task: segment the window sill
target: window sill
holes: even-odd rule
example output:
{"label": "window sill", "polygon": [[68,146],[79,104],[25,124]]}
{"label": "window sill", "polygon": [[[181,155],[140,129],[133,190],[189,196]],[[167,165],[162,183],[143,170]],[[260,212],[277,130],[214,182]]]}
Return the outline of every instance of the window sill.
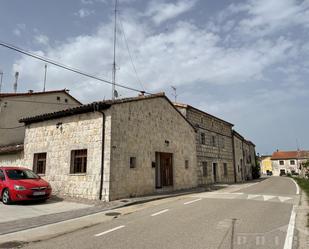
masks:
{"label": "window sill", "polygon": [[85,176],[88,174],[86,173],[70,173],[69,176]]}

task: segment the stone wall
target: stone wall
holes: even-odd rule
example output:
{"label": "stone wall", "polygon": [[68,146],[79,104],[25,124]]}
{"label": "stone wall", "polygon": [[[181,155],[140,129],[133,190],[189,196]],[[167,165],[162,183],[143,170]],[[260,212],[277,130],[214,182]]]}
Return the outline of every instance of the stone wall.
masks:
{"label": "stone wall", "polygon": [[243,181],[244,179],[243,174],[244,170],[244,166],[243,149],[243,143],[242,139],[237,136],[234,135],[233,137],[234,141],[235,163],[236,169],[236,181],[239,182]]}
{"label": "stone wall", "polygon": [[24,154],[21,150],[21,152],[18,152],[10,154],[0,154],[0,166],[24,166]]}
{"label": "stone wall", "polygon": [[[164,98],[154,98],[152,99],[119,104],[111,106],[112,118],[112,130],[111,159],[110,200],[126,197],[144,195],[156,192],[155,179],[155,169],[152,163],[156,161],[156,152],[164,152],[173,154],[173,176],[174,186],[168,190],[173,190],[197,187],[196,171],[195,132],[193,128],[175,108]],[[136,168],[130,168],[130,157],[136,157]],[[185,160],[189,160],[189,167],[185,169]]]}
{"label": "stone wall", "polygon": [[[232,145],[232,125],[229,124],[208,114],[189,107],[183,112],[182,107],[178,108],[184,113],[185,113],[188,120],[197,128],[196,139],[197,163],[197,168],[198,184],[201,185],[209,184],[214,182],[214,168],[213,164],[217,163],[217,182],[228,182],[226,183],[234,182],[233,148]],[[224,174],[224,164],[227,164],[227,175]],[[202,132],[205,136],[205,144],[202,143]]]}
{"label": "stone wall", "polygon": [[[51,183],[54,193],[62,195],[92,199],[99,199],[100,174],[102,146],[102,114],[98,112],[93,112],[61,118],[33,124],[27,126],[25,136],[24,150],[25,156],[25,165],[32,170],[34,153],[47,152],[46,173],[43,177]],[[84,174],[70,174],[71,156],[71,151],[77,149],[87,149],[87,172]],[[108,133],[110,130],[110,118],[107,112],[106,128],[106,137],[111,137]],[[109,150],[105,150],[105,167],[109,168]],[[105,174],[105,181],[108,182],[108,178]],[[108,146],[108,141],[105,142]]]}

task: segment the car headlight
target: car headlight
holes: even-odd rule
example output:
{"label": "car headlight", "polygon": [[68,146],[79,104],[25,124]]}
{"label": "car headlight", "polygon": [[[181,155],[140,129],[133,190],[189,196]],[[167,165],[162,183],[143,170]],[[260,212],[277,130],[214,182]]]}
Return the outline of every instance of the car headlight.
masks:
{"label": "car headlight", "polygon": [[25,190],[27,189],[23,186],[18,185],[14,185],[14,189],[17,190],[22,191],[20,190]]}

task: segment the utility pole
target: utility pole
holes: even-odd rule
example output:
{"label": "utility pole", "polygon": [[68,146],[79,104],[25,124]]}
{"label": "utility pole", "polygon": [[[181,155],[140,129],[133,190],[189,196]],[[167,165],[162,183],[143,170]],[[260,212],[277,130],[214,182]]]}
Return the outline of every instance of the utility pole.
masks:
{"label": "utility pole", "polygon": [[3,75],[4,73],[1,71],[0,72],[0,94],[2,89]]}
{"label": "utility pole", "polygon": [[115,83],[116,81],[116,48],[117,30],[117,10],[118,0],[115,0],[114,18],[114,33],[113,56],[113,61],[112,78],[112,100],[114,100],[116,95]]}
{"label": "utility pole", "polygon": [[45,92],[46,88],[46,84],[47,70],[47,64],[45,64],[45,70],[44,77],[44,81],[43,92]]}

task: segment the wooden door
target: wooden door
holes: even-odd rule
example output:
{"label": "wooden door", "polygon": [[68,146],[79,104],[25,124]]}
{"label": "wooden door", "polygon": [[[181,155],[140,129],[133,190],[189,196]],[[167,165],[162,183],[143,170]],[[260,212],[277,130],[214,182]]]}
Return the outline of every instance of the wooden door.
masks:
{"label": "wooden door", "polygon": [[172,158],[172,154],[168,153],[160,153],[161,177],[162,181],[162,185],[163,187],[168,186],[173,186],[173,171]]}

